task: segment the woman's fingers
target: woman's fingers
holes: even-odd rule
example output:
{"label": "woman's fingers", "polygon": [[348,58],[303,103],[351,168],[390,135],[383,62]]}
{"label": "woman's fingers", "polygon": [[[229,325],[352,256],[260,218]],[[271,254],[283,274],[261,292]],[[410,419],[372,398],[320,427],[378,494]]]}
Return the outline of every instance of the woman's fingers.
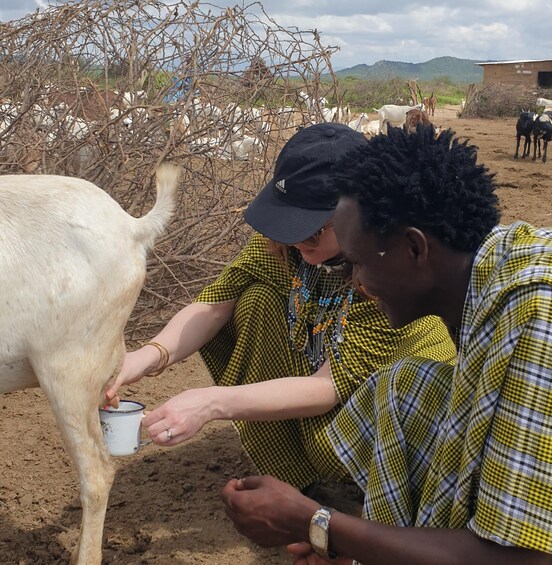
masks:
{"label": "woman's fingers", "polygon": [[170,399],[160,406],[151,411],[143,420],[143,424],[147,429],[150,436],[155,443],[166,445],[174,445],[191,438],[200,430],[209,419],[208,411],[204,409],[208,400],[205,389],[193,389],[181,393]]}
{"label": "woman's fingers", "polygon": [[142,423],[146,428],[150,438],[157,444],[166,446],[168,445],[172,446],[191,438],[194,435],[186,425],[187,421],[179,421],[174,414],[170,414],[162,406],[150,412],[143,418]]}

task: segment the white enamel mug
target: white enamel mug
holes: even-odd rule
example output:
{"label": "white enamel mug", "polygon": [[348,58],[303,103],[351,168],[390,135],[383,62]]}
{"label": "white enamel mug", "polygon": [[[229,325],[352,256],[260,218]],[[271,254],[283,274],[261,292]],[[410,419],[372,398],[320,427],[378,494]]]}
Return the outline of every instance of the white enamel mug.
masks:
{"label": "white enamel mug", "polygon": [[120,456],[131,455],[138,452],[139,448],[152,442],[151,440],[141,441],[141,431],[145,405],[139,402],[128,400],[121,400],[117,408],[107,406],[99,409],[100,421],[107,449],[112,456]]}

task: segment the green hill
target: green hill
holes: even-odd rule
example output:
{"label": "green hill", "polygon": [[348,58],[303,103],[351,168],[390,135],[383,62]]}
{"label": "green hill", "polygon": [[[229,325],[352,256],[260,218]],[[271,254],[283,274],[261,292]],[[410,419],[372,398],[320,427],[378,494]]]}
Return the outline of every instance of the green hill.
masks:
{"label": "green hill", "polygon": [[454,83],[475,83],[482,82],[483,76],[483,68],[475,64],[488,61],[471,60],[445,56],[432,59],[423,63],[408,63],[383,60],[377,62],[372,65],[360,64],[347,69],[343,69],[335,72],[336,76],[340,78],[346,77],[387,79],[396,77],[408,79],[417,79],[421,81],[429,81],[439,77],[447,77]]}

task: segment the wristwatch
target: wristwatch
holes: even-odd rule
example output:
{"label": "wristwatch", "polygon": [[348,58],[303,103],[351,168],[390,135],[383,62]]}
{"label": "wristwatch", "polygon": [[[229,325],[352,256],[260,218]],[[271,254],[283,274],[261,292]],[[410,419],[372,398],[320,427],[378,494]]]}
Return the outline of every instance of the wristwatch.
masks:
{"label": "wristwatch", "polygon": [[310,543],[316,553],[323,558],[327,560],[335,559],[338,556],[328,549],[329,543],[329,525],[332,514],[335,510],[334,508],[326,507],[321,507],[315,512],[310,521],[309,534]]}

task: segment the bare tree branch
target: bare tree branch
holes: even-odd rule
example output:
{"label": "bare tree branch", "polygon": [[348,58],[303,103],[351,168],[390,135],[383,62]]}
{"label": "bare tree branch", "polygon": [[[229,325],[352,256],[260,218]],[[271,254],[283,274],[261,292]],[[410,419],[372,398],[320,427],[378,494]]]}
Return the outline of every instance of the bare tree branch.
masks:
{"label": "bare tree branch", "polygon": [[[159,241],[155,255],[148,260],[149,276],[126,332],[129,340],[144,339],[195,296],[239,250],[251,234],[241,212],[271,176],[275,157],[286,140],[300,127],[321,119],[316,109],[307,108],[298,92],[305,89],[312,97],[337,97],[337,84],[329,61],[334,49],[323,46],[316,31],[281,28],[256,1],[245,7],[219,8],[210,3],[180,1],[169,4],[154,0],[70,2],[0,25],[0,172],[75,175],[97,183],[132,215],[142,215],[150,209],[155,198],[154,168],[167,159],[182,165],[182,188],[178,211],[166,236]],[[254,150],[244,155],[238,152],[245,137],[255,138]]]}

